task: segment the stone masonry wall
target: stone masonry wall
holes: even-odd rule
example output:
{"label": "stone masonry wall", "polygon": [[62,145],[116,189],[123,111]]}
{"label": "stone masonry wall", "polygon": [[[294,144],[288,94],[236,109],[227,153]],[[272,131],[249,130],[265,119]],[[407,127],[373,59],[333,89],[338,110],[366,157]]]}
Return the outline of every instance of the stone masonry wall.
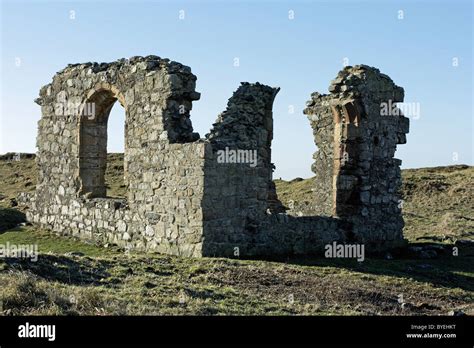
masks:
{"label": "stone masonry wall", "polygon": [[333,216],[333,191],[334,153],[334,122],[330,102],[331,98],[327,95],[322,95],[316,92],[311,95],[311,100],[307,102],[308,108],[304,111],[307,115],[313,130],[314,141],[318,149],[313,156],[314,162],[311,168],[315,174],[314,187],[314,203],[311,210],[311,215]]}
{"label": "stone masonry wall", "polygon": [[[383,74],[377,69],[362,65],[344,68],[329,87],[330,94],[324,96],[314,93],[305,110],[316,135],[316,143],[322,147],[316,154],[315,171],[322,170],[322,175],[325,179],[325,186],[318,185],[316,190],[317,196],[331,185],[332,201],[327,200],[327,190],[322,195],[325,202],[324,213],[328,213],[330,201],[333,216],[345,219],[353,224],[352,230],[356,240],[369,244],[371,250],[399,246],[403,241],[402,229],[404,225],[401,213],[399,189],[401,184],[400,160],[393,158],[396,150],[396,145],[405,143],[409,127],[409,121],[398,108],[392,114],[384,115],[382,111],[386,105],[403,102],[404,94],[403,88],[396,86],[388,76]],[[326,156],[332,143],[332,156]]]}
{"label": "stone masonry wall", "polygon": [[[202,211],[200,205],[203,193],[204,143],[192,142],[200,137],[193,132],[189,116],[192,101],[199,99],[199,93],[195,92],[195,78],[189,67],[154,56],[136,57],[107,64],[90,63],[71,65],[57,74],[51,83],[42,88],[37,103],[42,106],[42,117],[39,123],[37,139],[39,180],[29,214],[30,220],[61,233],[77,235],[82,238],[111,242],[131,248],[151,249],[167,253],[187,255],[200,255],[202,246]],[[106,162],[107,122],[110,109],[117,99],[126,111],[125,132],[124,178],[128,193],[126,201],[113,200],[105,197],[104,177]]]}
{"label": "stone masonry wall", "polygon": [[[379,111],[382,101],[403,101],[403,90],[376,69],[364,66],[343,69],[332,84],[329,95],[313,94],[305,112],[310,119],[318,150],[313,168],[316,174],[315,208],[311,216],[289,216],[278,199],[272,178],[271,143],[273,136],[272,104],[279,89],[256,83],[242,83],[229,100],[226,110],[219,115],[210,132],[202,139],[193,130],[190,118],[191,103],[201,96],[195,90],[196,78],[189,67],[155,56],[122,59],[112,63],[91,63],[70,65],[55,75],[52,82],[41,89],[37,103],[41,105],[42,117],[38,124],[37,159],[39,176],[35,194],[22,196],[21,202],[29,207],[27,216],[30,221],[65,235],[123,246],[129,249],[148,250],[183,256],[235,256],[320,254],[328,242],[364,242],[376,249],[394,246],[401,241],[403,223],[398,206],[397,190],[400,183],[399,160],[393,159],[396,143],[404,143],[409,121],[404,117],[381,117]],[[125,200],[107,197],[104,177],[107,164],[107,124],[110,111],[117,100],[126,111],[125,129],[124,182],[128,191]],[[240,161],[228,154],[234,151],[248,161]]]}
{"label": "stone masonry wall", "polygon": [[[219,255],[224,250],[232,250],[236,247],[248,249],[246,254],[250,253],[249,245],[256,244],[256,237],[260,232],[260,226],[269,214],[285,211],[277,198],[272,176],[274,166],[271,162],[271,142],[273,138],[273,122],[272,107],[274,99],[280,89],[258,84],[242,83],[229,100],[225,111],[219,115],[210,132],[206,137],[212,148],[206,161],[204,187],[203,208],[205,237],[208,241],[206,245],[206,254]],[[222,163],[218,162],[219,152],[219,151],[250,151],[256,155],[257,163]]]}

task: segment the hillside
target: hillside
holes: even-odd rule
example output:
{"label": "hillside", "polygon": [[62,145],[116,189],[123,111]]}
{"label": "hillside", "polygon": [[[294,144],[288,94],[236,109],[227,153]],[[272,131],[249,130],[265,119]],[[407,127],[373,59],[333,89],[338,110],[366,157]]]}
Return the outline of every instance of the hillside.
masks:
{"label": "hillside", "polygon": [[[442,241],[449,241],[453,242],[457,239],[474,239],[474,167],[463,165],[402,170],[402,178],[403,216],[405,221],[404,236],[411,241],[421,240]],[[275,180],[278,195],[283,204],[288,206],[290,201],[293,201],[295,206],[304,206],[311,201],[313,182],[314,178],[309,179],[287,181]]]}
{"label": "hillside", "polygon": [[[268,315],[273,314],[350,315],[372,314],[376,315],[474,313],[474,271],[472,265],[474,253],[474,167],[456,166],[404,170],[402,192],[404,201],[403,212],[406,224],[404,233],[410,244],[406,253],[378,259],[367,259],[361,263],[352,260],[302,259],[273,260],[187,259],[156,254],[127,253],[114,246],[102,247],[55,235],[28,225],[16,226],[24,220],[24,214],[18,209],[15,198],[19,192],[34,190],[36,181],[34,158],[26,156],[15,162],[11,156],[0,156],[0,244],[39,244],[40,255],[37,262],[8,258],[0,261],[0,313],[5,315],[32,314],[165,314],[197,314]],[[288,181],[275,180],[278,194],[284,205],[291,201],[296,206],[302,206],[311,199],[311,179]],[[121,154],[111,154],[107,172],[108,196],[123,196]],[[459,248],[459,256],[452,256],[453,245]]]}

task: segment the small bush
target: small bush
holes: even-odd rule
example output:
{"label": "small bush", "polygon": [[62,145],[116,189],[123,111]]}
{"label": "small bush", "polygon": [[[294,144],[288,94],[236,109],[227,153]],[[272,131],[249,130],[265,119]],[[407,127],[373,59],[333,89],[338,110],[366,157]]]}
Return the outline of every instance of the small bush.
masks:
{"label": "small bush", "polygon": [[0,207],[0,232],[2,232],[15,227],[19,224],[26,221],[26,217],[25,214],[15,209],[8,208],[4,208]]}

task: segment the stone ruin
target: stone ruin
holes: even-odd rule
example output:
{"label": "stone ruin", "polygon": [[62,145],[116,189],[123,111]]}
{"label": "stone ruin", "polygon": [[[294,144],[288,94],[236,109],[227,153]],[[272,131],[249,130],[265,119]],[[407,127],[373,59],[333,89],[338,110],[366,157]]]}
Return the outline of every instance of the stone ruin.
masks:
{"label": "stone ruin", "polygon": [[315,160],[312,169],[315,174],[314,214],[338,217],[351,223],[355,239],[369,245],[369,250],[383,246],[378,244],[386,242],[390,245],[397,241],[403,240],[402,232],[404,224],[401,212],[401,200],[398,192],[401,185],[401,160],[394,158],[397,144],[406,144],[406,134],[409,130],[409,119],[403,116],[401,110],[391,106],[404,101],[404,90],[377,69],[362,65],[344,68],[329,87],[329,95],[313,93],[304,112],[309,118],[318,150],[313,156]]}
{"label": "stone ruin", "polygon": [[[26,205],[28,221],[62,234],[102,243],[111,243],[130,249],[151,251],[184,256],[215,256],[236,257],[306,255],[321,254],[328,243],[366,243],[366,252],[375,252],[401,246],[403,221],[399,204],[400,160],[393,158],[397,144],[404,143],[409,120],[402,116],[381,116],[380,109],[383,102],[403,102],[404,91],[376,69],[363,65],[344,68],[330,86],[328,95],[313,93],[304,112],[310,120],[317,148],[313,170],[316,174],[313,207],[305,216],[294,216],[278,199],[272,178],[271,143],[273,136],[272,104],[279,89],[256,83],[242,83],[229,100],[225,111],[219,115],[210,132],[203,138],[193,131],[190,116],[193,101],[199,100],[201,94],[195,91],[196,77],[188,66],[155,56],[122,59],[112,63],[91,63],[70,65],[55,75],[51,83],[41,88],[37,103],[41,106],[42,116],[38,124],[37,153],[38,183],[34,194],[22,194],[21,202]],[[105,173],[107,162],[107,122],[112,106],[118,100],[125,110],[124,180],[128,196],[123,199],[106,197]],[[258,154],[255,165],[218,160],[225,151]]]}

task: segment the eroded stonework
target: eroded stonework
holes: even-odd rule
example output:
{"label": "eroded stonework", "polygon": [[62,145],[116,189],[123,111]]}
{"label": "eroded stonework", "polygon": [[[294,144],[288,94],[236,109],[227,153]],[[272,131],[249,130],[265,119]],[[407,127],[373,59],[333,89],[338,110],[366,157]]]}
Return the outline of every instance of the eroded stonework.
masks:
{"label": "eroded stonework", "polygon": [[[273,136],[272,104],[279,89],[260,84],[242,83],[204,139],[194,132],[190,119],[191,104],[201,96],[195,90],[196,78],[189,67],[155,56],[122,59],[112,63],[91,63],[70,65],[55,75],[52,82],[41,89],[37,103],[41,105],[42,117],[38,124],[37,159],[39,178],[35,195],[22,195],[22,202],[29,207],[27,216],[30,221],[63,234],[105,243],[113,243],[130,249],[149,250],[184,256],[237,256],[309,254],[322,253],[324,245],[334,241],[345,243],[357,241],[371,244],[375,250],[391,247],[402,241],[402,220],[396,191],[400,183],[399,160],[393,159],[396,144],[405,142],[404,134],[408,131],[408,120],[402,116],[380,116],[380,103],[388,100],[403,101],[403,90],[376,69],[363,66],[344,69],[330,87],[331,95],[313,94],[305,112],[310,119],[319,149],[313,169],[316,174],[315,208],[310,216],[297,217],[286,213],[277,196],[272,178],[271,143]],[[127,190],[126,200],[106,197],[105,174],[107,155],[107,123],[111,108],[117,100],[126,111],[125,129],[124,180]],[[221,160],[222,151],[255,151],[258,160],[252,165]]]}
{"label": "eroded stonework", "polygon": [[377,69],[362,65],[344,68],[329,87],[329,95],[312,94],[304,112],[310,120],[318,149],[314,156],[315,160],[312,169],[316,173],[314,213],[324,215],[339,217],[352,223],[355,240],[370,244],[370,250],[398,245],[403,239],[402,230],[404,225],[401,213],[401,198],[398,191],[401,185],[400,159],[394,158],[397,144],[404,144],[409,130],[409,121],[396,106],[389,107],[404,100],[404,90]]}

